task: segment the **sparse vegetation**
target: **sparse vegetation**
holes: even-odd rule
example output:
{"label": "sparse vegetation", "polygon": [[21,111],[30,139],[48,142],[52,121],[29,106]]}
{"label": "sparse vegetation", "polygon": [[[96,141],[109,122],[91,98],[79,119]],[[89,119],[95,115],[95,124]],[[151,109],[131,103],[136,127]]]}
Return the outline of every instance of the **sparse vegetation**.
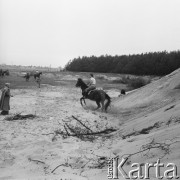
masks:
{"label": "sparse vegetation", "polygon": [[150,83],[151,81],[150,79],[146,79],[142,77],[133,78],[129,78],[129,76],[125,77],[126,76],[122,76],[124,77],[111,81],[116,84],[117,83],[121,84],[125,84],[132,89],[136,89],[146,85]]}
{"label": "sparse vegetation", "polygon": [[19,120],[33,119],[37,117],[36,115],[32,114],[21,115],[21,113],[17,113],[17,114],[6,117],[5,118],[4,120],[10,121]]}
{"label": "sparse vegetation", "polygon": [[64,123],[62,126],[63,128],[63,130],[60,129],[55,131],[55,135],[52,139],[53,142],[55,140],[57,135],[61,135],[64,139],[65,138],[72,136],[76,137],[82,140],[92,141],[96,139],[96,136],[102,136],[106,134],[109,134],[117,130],[113,128],[104,127],[106,128],[102,130],[97,130],[95,131],[90,128],[92,127],[87,127],[84,122],[83,122],[77,118],[73,116],[71,117],[76,120],[78,122],[78,126],[76,123],[76,125]]}
{"label": "sparse vegetation", "polygon": [[133,79],[129,79],[128,81],[128,85],[134,89],[139,88],[146,85],[150,83],[150,80],[145,80],[144,78],[140,77]]}

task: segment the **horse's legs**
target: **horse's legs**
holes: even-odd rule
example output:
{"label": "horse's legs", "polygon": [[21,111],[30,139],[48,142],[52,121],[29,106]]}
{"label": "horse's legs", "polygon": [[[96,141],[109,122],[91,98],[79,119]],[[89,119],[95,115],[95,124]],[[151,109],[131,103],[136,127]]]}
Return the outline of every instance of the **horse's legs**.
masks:
{"label": "horse's legs", "polygon": [[83,98],[84,103],[86,106],[85,98]]}
{"label": "horse's legs", "polygon": [[85,103],[85,101],[84,97],[81,97],[80,100],[81,106],[83,106],[82,100],[84,100]]}
{"label": "horse's legs", "polygon": [[100,108],[101,106],[100,107],[100,102],[98,101],[96,101],[96,103],[98,106],[96,109],[96,110]]}
{"label": "horse's legs", "polygon": [[101,107],[102,112],[103,112],[105,108],[104,105],[104,100],[101,100],[102,108]]}

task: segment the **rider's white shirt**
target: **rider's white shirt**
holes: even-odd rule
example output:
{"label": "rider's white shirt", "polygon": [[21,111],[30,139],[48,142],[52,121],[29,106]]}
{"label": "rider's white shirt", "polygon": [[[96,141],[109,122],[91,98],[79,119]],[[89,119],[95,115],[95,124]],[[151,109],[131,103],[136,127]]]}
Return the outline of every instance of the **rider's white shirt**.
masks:
{"label": "rider's white shirt", "polygon": [[91,77],[90,80],[90,85],[96,85],[96,81],[95,78]]}

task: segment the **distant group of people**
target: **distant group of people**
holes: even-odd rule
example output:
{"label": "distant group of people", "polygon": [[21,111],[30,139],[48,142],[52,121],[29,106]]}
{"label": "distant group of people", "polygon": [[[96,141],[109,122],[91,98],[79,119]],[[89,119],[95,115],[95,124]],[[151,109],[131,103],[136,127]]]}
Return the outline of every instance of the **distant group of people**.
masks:
{"label": "distant group of people", "polygon": [[[37,83],[39,88],[40,88],[41,77],[40,77],[42,74],[42,72],[36,71],[33,76],[34,76],[34,78]],[[29,81],[30,77],[31,76],[29,72],[28,72],[24,75],[24,79],[25,78],[27,82]]]}

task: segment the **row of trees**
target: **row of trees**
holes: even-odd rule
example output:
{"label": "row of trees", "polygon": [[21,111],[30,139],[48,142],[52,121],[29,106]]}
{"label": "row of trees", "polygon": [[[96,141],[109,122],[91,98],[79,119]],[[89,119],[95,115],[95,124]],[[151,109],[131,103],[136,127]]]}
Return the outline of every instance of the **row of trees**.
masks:
{"label": "row of trees", "polygon": [[65,67],[65,70],[69,71],[90,72],[116,73],[128,74],[143,75],[165,75],[170,73],[176,69],[180,67],[180,51],[174,51],[170,52],[165,51],[161,52],[156,52],[133,55],[112,56],[108,55],[97,57],[93,56],[89,57],[83,56],[84,57],[79,57],[69,61]]}

